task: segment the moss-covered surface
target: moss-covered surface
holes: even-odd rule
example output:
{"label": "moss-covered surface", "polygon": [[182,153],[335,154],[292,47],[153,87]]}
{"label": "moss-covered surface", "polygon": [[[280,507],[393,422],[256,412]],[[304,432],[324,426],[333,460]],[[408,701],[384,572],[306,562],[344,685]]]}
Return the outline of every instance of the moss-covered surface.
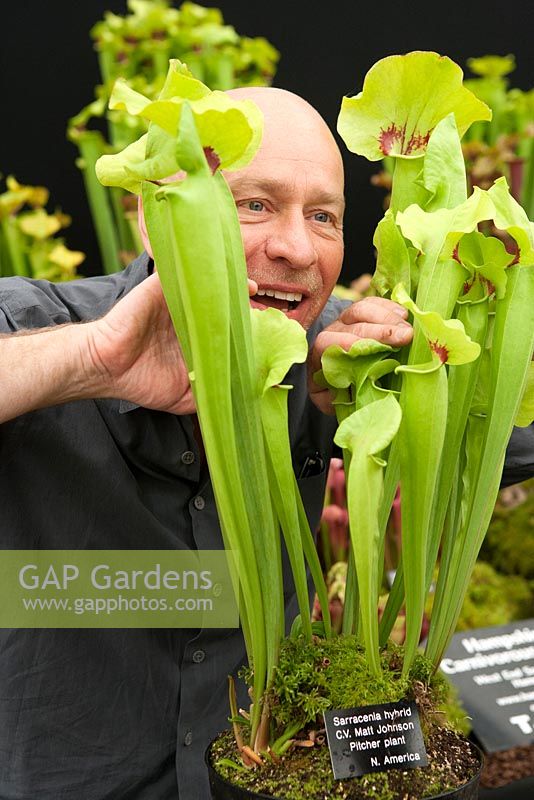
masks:
{"label": "moss-covered surface", "polygon": [[[456,628],[459,631],[507,624],[515,620],[525,619],[534,615],[534,581],[530,581],[519,575],[501,575],[489,564],[478,560],[473,571]],[[425,607],[426,614],[431,618],[433,594],[430,594]]]}
{"label": "moss-covered surface", "polygon": [[468,736],[472,730],[471,719],[467,714],[465,709],[460,699],[458,689],[441,673],[447,685],[447,694],[443,701],[437,703],[436,708],[437,712],[436,717],[436,721],[446,727],[450,728],[457,733],[463,736]]}
{"label": "moss-covered surface", "polygon": [[475,566],[457,625],[458,631],[505,624],[529,617],[534,613],[534,596],[532,583],[519,575],[501,575],[488,563],[479,561]]}
{"label": "moss-covered surface", "polygon": [[[313,741],[315,745],[304,748],[295,744],[281,757],[264,756],[264,766],[256,769],[237,769],[227,759],[240,762],[231,733],[225,734],[212,747],[212,762],[222,777],[249,790],[284,800],[322,800],[329,798],[388,800],[413,800],[432,796],[457,787],[468,781],[478,769],[478,757],[469,744],[443,725],[443,716],[439,709],[449,698],[449,685],[440,675],[432,676],[432,665],[421,656],[417,657],[410,675],[402,678],[402,649],[391,644],[382,654],[383,676],[377,680],[368,670],[364,652],[353,637],[336,637],[328,641],[316,639],[308,644],[302,638],[286,640],[282,645],[279,664],[269,696],[272,719],[272,739],[278,738],[290,723],[298,722],[302,727],[295,739]],[[429,767],[404,770],[391,770],[344,781],[334,780],[324,732],[322,711],[333,708],[345,708],[397,701],[402,699],[415,700],[419,710],[429,763]]]}
{"label": "moss-covered surface", "polygon": [[269,700],[273,721],[277,728],[282,728],[291,722],[299,720],[304,726],[322,719],[322,712],[329,708],[342,708],[379,703],[395,702],[404,698],[414,699],[418,687],[420,709],[424,715],[428,705],[442,702],[447,697],[447,686],[440,676],[432,677],[433,666],[421,656],[417,658],[409,676],[402,678],[402,649],[392,643],[382,653],[383,675],[377,679],[369,670],[364,650],[353,636],[338,636],[328,640],[321,640],[315,637],[313,643],[306,643],[303,638],[285,640],[281,648],[279,663],[275,673]]}
{"label": "moss-covered surface", "polygon": [[450,730],[438,727],[426,740],[426,747],[429,767],[406,770],[393,770],[371,773],[359,778],[337,781],[333,777],[328,747],[324,744],[310,749],[298,748],[291,750],[277,762],[266,759],[263,768],[240,770],[217,766],[218,759],[235,757],[235,743],[230,732],[223,734],[212,746],[212,763],[226,780],[253,792],[282,800],[358,800],[421,800],[434,797],[444,791],[451,790],[466,783],[477,772],[480,765],[477,754],[469,743]]}
{"label": "moss-covered surface", "polygon": [[521,575],[526,578],[534,579],[534,478],[519,485],[501,490],[481,553],[481,557],[489,562],[500,572],[511,575]]}

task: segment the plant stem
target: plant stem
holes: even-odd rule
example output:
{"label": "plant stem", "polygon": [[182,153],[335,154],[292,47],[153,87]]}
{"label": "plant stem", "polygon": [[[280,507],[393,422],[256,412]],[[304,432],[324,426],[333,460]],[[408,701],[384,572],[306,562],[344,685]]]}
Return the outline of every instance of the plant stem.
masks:
{"label": "plant stem", "polygon": [[5,250],[8,256],[8,265],[3,269],[4,275],[30,276],[31,274],[24,252],[23,245],[23,240],[15,216],[6,216],[1,221],[2,230]]}
{"label": "plant stem", "polygon": [[406,207],[414,203],[418,203],[423,208],[429,195],[425,188],[416,183],[423,168],[423,158],[406,158],[398,157],[394,159],[394,168],[390,208],[395,215],[397,211],[404,211]]}
{"label": "plant stem", "polygon": [[110,274],[122,270],[118,255],[119,249],[115,223],[108,198],[108,194],[105,188],[98,180],[95,173],[95,165],[98,158],[102,155],[99,134],[88,131],[79,134],[78,142],[82,161],[82,173],[101,254],[103,267],[106,274]]}
{"label": "plant stem", "polygon": [[534,348],[534,307],[531,300],[534,295],[534,266],[517,266],[508,267],[506,293],[502,300],[497,300],[493,337],[491,367],[491,381],[487,419],[483,421],[472,420],[471,453],[470,460],[476,462],[476,468],[472,468],[471,491],[466,506],[463,527],[455,541],[449,569],[441,600],[433,615],[428,639],[427,654],[437,666],[454,630],[470,575],[490,520],[499,486],[506,448],[523,392],[517,390],[517,386],[524,387]]}
{"label": "plant stem", "polygon": [[525,158],[523,178],[523,183],[521,197],[521,204],[525,210],[530,221],[534,218],[534,136],[530,138],[529,151]]}
{"label": "plant stem", "polygon": [[[123,190],[117,187],[109,187],[109,190],[114,219],[118,236],[118,245],[119,251],[128,252],[136,251],[138,253],[142,252],[142,248],[138,251],[132,235],[132,227],[126,217],[127,213],[124,208],[121,201],[125,194]],[[137,228],[137,215],[135,215],[136,221],[135,225]]]}

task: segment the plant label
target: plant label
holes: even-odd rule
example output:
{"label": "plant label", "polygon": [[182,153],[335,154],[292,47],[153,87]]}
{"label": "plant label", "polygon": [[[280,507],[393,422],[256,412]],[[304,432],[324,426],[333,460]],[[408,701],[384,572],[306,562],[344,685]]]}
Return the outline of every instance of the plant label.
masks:
{"label": "plant label", "polygon": [[416,702],[401,701],[396,703],[391,703],[328,711],[324,713],[326,730],[334,776],[338,780],[359,776],[372,772],[393,769],[403,769],[426,766],[428,762],[421,729]]}
{"label": "plant label", "polygon": [[534,744],[534,618],[505,625],[476,629],[455,634],[441,662],[441,669],[457,688],[464,706],[472,721],[472,728],[486,752],[494,752],[517,746]]}

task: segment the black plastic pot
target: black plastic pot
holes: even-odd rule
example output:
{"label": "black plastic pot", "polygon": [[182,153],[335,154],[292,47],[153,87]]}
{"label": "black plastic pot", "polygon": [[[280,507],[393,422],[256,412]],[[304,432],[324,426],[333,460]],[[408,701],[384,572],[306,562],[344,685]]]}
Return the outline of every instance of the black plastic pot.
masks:
{"label": "black plastic pot", "polygon": [[[208,771],[212,800],[281,800],[270,795],[260,794],[234,785],[224,779],[215,771],[210,762],[210,746],[206,751],[205,758]],[[422,798],[422,800],[476,800],[479,796],[479,784],[483,761],[482,752],[477,748],[480,758],[480,768],[476,775],[466,784],[454,790],[429,797]]]}
{"label": "black plastic pot", "polygon": [[532,800],[534,797],[534,777],[531,776],[526,778],[512,782],[501,787],[495,788],[481,788],[479,795],[480,800]]}

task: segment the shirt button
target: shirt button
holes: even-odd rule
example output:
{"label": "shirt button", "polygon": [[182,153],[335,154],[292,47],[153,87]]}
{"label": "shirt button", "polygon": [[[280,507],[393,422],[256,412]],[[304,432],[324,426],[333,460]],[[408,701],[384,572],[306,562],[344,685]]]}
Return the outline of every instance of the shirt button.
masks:
{"label": "shirt button", "polygon": [[194,502],[194,506],[197,510],[201,510],[204,509],[205,505],[205,501],[203,497],[199,495],[194,498],[193,504]]}
{"label": "shirt button", "polygon": [[184,745],[189,747],[192,743],[193,739],[193,735],[191,731],[189,731],[185,734],[184,741]]}
{"label": "shirt button", "polygon": [[181,457],[181,460],[184,465],[189,465],[193,463],[195,459],[195,454],[191,451],[184,451]]}
{"label": "shirt button", "polygon": [[206,655],[204,650],[196,650],[193,654],[192,658],[194,663],[200,663],[204,660]]}

